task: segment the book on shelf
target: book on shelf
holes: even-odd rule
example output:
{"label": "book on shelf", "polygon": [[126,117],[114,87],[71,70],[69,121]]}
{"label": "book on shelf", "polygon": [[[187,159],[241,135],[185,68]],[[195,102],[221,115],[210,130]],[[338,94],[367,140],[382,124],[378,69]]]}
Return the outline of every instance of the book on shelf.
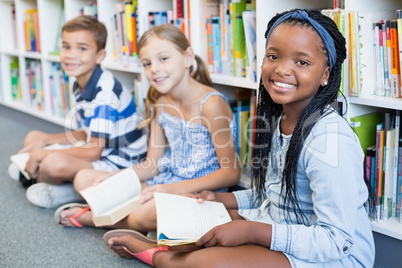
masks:
{"label": "book on shelf", "polygon": [[10,65],[9,63],[10,69],[11,91],[11,94],[12,100],[17,100],[21,99],[20,81],[19,74],[19,61],[17,57],[13,57],[10,61]]}
{"label": "book on shelf", "polygon": [[65,18],[64,1],[61,2],[61,7],[59,13],[57,25],[57,29],[56,38],[54,44],[53,51],[49,52],[50,55],[60,55],[60,53],[62,46],[62,30],[61,30],[65,22]]}
{"label": "book on shelf", "polygon": [[382,114],[379,112],[372,112],[374,113],[363,114],[365,115],[355,116],[350,118],[350,124],[352,128],[353,128],[359,139],[361,147],[365,151],[369,147],[376,144],[376,125],[382,122]]}
{"label": "book on shelf", "polygon": [[392,175],[391,175],[393,180],[392,183],[393,183],[392,188],[392,209],[391,216],[394,217],[396,216],[397,196],[398,188],[397,189],[398,181],[398,166],[399,150],[400,128],[400,112],[398,109],[395,113],[394,122],[394,127],[395,131],[393,145],[394,145],[393,152],[393,159],[389,160],[393,162],[391,164],[392,166]]}
{"label": "book on shelf", "polygon": [[400,87],[399,96],[402,96],[402,69],[401,71],[402,65],[402,9],[398,9],[397,11],[396,9],[397,28],[398,44],[399,58],[400,76]]}
{"label": "book on shelf", "polygon": [[18,45],[17,29],[16,22],[16,13],[14,1],[11,5],[10,3],[11,13],[11,18],[12,34],[13,46],[11,46],[15,49],[17,49]]}
{"label": "book on shelf", "polygon": [[233,65],[234,71],[233,73],[235,77],[245,77],[246,57],[246,51],[245,36],[243,22],[243,13],[246,9],[246,0],[237,0],[232,2],[232,8],[233,42],[233,55],[234,61]]}
{"label": "book on shelf", "polygon": [[390,49],[391,55],[391,83],[391,97],[400,97],[400,85],[401,87],[400,80],[400,71],[399,48],[398,44],[397,21],[395,20],[391,20],[390,23],[390,35],[391,51]]}
{"label": "book on shelf", "polygon": [[27,9],[25,12],[24,30],[25,34],[26,51],[39,52],[40,52],[40,45],[39,30],[39,26],[38,13],[37,9]]}
{"label": "book on shelf", "polygon": [[388,220],[392,215],[392,209],[393,189],[393,185],[394,177],[393,179],[394,171],[393,173],[394,161],[394,152],[395,132],[395,128],[391,128],[386,131],[385,155],[384,160],[384,178],[383,189],[384,203],[383,210],[381,215],[383,220]]}
{"label": "book on shelf", "polygon": [[157,243],[161,246],[167,246],[188,245],[193,244],[203,235],[214,227],[231,221],[229,214],[223,204],[219,202],[205,201],[201,204],[197,203],[197,199],[183,196],[164,193],[155,192],[154,195],[157,213]]}
{"label": "book on shelf", "polygon": [[402,138],[399,139],[398,156],[398,165],[397,170],[398,168],[397,181],[396,200],[396,217],[399,217],[401,224],[402,222],[402,215],[401,211],[402,205]]}
{"label": "book on shelf", "polygon": [[248,73],[250,73],[253,82],[257,82],[257,67],[256,63],[257,59],[256,52],[256,13],[257,12],[248,10],[243,12],[243,22],[244,26],[245,38],[247,53],[248,65],[247,65],[249,70]]}
{"label": "book on shelf", "polygon": [[212,40],[213,60],[213,73],[220,74],[222,73],[221,52],[221,47],[220,22],[220,17],[212,17]]}
{"label": "book on shelf", "polygon": [[118,172],[96,185],[91,186],[80,191],[80,193],[87,202],[90,207],[93,214],[93,219],[95,226],[100,226],[113,225],[128,215],[137,208],[142,205],[140,201],[141,183],[137,175],[133,169],[130,167]]}
{"label": "book on shelf", "polygon": [[376,128],[377,129],[376,134],[376,162],[377,160],[376,167],[376,192],[375,190],[376,195],[376,199],[375,204],[376,202],[377,219],[381,219],[381,214],[383,206],[383,178],[384,144],[384,138],[385,134],[384,129],[384,123],[379,123]]}

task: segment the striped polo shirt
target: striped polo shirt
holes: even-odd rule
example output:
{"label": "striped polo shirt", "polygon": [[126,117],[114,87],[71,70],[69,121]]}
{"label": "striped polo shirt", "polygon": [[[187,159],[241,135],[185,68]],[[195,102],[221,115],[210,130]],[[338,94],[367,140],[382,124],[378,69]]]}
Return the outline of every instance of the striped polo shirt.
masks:
{"label": "striped polo shirt", "polygon": [[84,89],[80,90],[77,83],[74,83],[73,90],[76,101],[76,105],[77,117],[81,128],[84,129],[87,135],[87,143],[91,137],[106,138],[106,145],[102,152],[100,160],[107,161],[115,165],[119,168],[124,168],[137,163],[145,157],[147,149],[147,139],[145,131],[137,128],[138,123],[143,120],[141,113],[137,108],[131,93],[113,76],[111,72],[103,70],[98,66],[96,67]]}

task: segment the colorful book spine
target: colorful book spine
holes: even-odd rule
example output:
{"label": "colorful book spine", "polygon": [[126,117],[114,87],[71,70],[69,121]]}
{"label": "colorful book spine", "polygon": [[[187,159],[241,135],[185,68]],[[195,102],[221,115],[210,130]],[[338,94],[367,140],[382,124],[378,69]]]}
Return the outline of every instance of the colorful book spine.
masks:
{"label": "colorful book spine", "polygon": [[[400,9],[396,11],[397,23],[397,32],[399,43],[398,41],[399,53],[399,65],[401,69],[402,67],[402,9]],[[402,70],[400,73],[400,85],[399,96],[402,96]]]}
{"label": "colorful book spine", "polygon": [[246,53],[245,38],[243,22],[243,18],[242,14],[246,9],[246,0],[232,0],[232,11],[233,33],[233,47],[234,65],[233,63],[234,71],[234,76],[239,77],[245,77],[246,71],[245,72],[246,60]]}
{"label": "colorful book spine", "polygon": [[393,156],[392,163],[392,172],[393,170],[392,176],[391,174],[393,180],[392,191],[392,211],[391,216],[394,217],[396,216],[397,200],[397,196],[398,188],[397,190],[398,178],[398,164],[399,150],[400,126],[400,112],[398,109],[395,113],[395,127],[394,125],[395,130],[393,146],[394,146],[393,151],[394,152],[392,158]]}
{"label": "colorful book spine", "polygon": [[391,50],[391,96],[394,97],[400,97],[400,71],[401,65],[400,67],[399,51],[398,36],[397,21],[393,19],[390,23],[390,28]]}
{"label": "colorful book spine", "polygon": [[384,148],[384,125],[385,124],[381,123],[377,125],[376,140],[376,158],[377,162],[376,179],[377,179],[376,184],[376,202],[377,219],[381,219],[381,210],[383,202],[383,170]]}
{"label": "colorful book spine", "polygon": [[127,42],[128,52],[130,56],[133,54],[133,26],[135,29],[135,25],[132,24],[132,15],[134,12],[134,6],[132,2],[133,1],[126,1],[124,4],[124,21],[125,23],[124,34],[126,38]]}
{"label": "colorful book spine", "polygon": [[398,171],[397,182],[396,201],[396,216],[399,217],[400,217],[400,221],[402,224],[402,215],[401,210],[402,202],[402,138],[399,139],[398,158]]}
{"label": "colorful book spine", "polygon": [[220,18],[218,17],[213,17],[211,21],[212,21],[212,38],[213,58],[213,73],[220,74],[222,73],[221,52],[221,45],[220,24]]}
{"label": "colorful book spine", "polygon": [[209,73],[213,73],[214,68],[213,61],[213,37],[212,22],[212,18],[207,18],[206,22],[207,36],[207,61],[208,71]]}

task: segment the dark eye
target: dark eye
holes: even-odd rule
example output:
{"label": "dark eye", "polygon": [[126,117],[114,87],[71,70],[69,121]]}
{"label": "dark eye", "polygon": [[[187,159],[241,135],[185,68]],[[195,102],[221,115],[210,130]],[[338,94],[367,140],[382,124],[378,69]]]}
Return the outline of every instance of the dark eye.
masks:
{"label": "dark eye", "polygon": [[150,63],[148,62],[144,62],[143,65],[144,68],[150,66]]}
{"label": "dark eye", "polygon": [[81,51],[83,51],[88,50],[84,47],[79,47],[80,52]]}
{"label": "dark eye", "polygon": [[62,46],[63,50],[68,50],[69,48],[69,46],[68,45],[64,45]]}
{"label": "dark eye", "polygon": [[277,60],[278,58],[278,56],[274,55],[267,55],[267,58],[271,60]]}
{"label": "dark eye", "polygon": [[309,64],[305,61],[301,60],[300,59],[297,63],[302,66],[306,66]]}

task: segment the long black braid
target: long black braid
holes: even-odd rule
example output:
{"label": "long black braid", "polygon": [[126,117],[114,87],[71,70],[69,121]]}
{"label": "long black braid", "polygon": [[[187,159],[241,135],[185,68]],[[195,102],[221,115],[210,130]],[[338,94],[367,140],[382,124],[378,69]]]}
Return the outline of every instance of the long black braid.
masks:
{"label": "long black braid", "polygon": [[[320,86],[313,101],[308,105],[299,117],[292,135],[287,153],[283,173],[281,194],[283,197],[284,206],[292,210],[287,212],[286,219],[288,221],[291,211],[296,215],[296,219],[298,223],[308,224],[307,219],[299,206],[296,188],[297,164],[304,140],[309,134],[314,125],[324,112],[329,105],[333,105],[337,99],[338,94],[341,81],[341,66],[346,56],[346,42],[333,20],[323,15],[319,11],[311,10],[304,10],[309,16],[324,27],[333,39],[336,51],[336,61],[329,75],[328,85],[324,87]],[[253,153],[252,178],[252,185],[254,190],[255,198],[254,202],[261,204],[265,198],[265,181],[268,164],[268,159],[271,149],[271,140],[279,118],[283,111],[282,105],[275,103],[269,95],[260,79],[257,108],[256,132]],[[311,24],[304,20],[289,18],[283,22],[310,28],[314,30]],[[275,22],[282,16],[288,13],[300,10],[296,9],[279,14],[272,18],[268,24],[265,37]],[[369,189],[370,196],[368,204],[370,213],[374,211],[372,192],[369,185],[365,179],[366,184]],[[327,56],[327,50],[323,44],[322,48]]]}

